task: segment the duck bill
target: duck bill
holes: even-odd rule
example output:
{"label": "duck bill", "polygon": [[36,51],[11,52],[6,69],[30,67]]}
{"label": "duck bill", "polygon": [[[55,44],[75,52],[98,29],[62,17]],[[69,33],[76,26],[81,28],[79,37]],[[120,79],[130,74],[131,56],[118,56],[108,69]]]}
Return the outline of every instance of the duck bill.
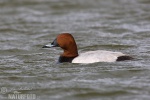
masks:
{"label": "duck bill", "polygon": [[55,47],[59,47],[59,43],[58,45],[57,40],[56,38],[53,42],[42,47],[43,48],[48,48]]}
{"label": "duck bill", "polygon": [[50,48],[55,47],[55,45],[49,44],[45,45],[41,48]]}

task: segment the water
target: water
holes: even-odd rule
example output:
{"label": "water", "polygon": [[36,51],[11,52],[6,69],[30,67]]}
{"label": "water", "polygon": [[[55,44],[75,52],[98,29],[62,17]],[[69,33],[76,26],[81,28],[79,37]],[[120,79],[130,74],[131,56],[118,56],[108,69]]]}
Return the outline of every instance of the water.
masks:
{"label": "water", "polygon": [[[0,74],[0,99],[3,100],[15,99],[22,100],[19,98],[13,98],[9,95],[25,94],[23,95],[34,94],[29,98],[22,98],[25,100],[34,100],[32,99],[41,100],[150,100],[150,25],[150,0],[1,0],[0,3]],[[104,50],[118,51],[126,53],[136,58],[132,61],[109,63],[79,64],[70,64],[66,63],[62,64],[55,64],[62,50],[58,48],[42,49],[42,46],[55,39],[56,35],[63,32],[67,32],[72,33],[78,45],[79,51],[80,52],[90,51],[99,49]]]}

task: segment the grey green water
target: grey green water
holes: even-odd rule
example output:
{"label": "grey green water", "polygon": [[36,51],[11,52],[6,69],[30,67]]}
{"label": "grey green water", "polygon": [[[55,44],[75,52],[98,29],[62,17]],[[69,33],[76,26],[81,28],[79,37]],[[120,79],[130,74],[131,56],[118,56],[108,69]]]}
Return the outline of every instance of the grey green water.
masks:
{"label": "grey green water", "polygon": [[[0,0],[0,100],[67,100],[150,100],[150,0]],[[107,50],[124,52],[136,58],[132,61],[109,63],[79,64],[71,64],[67,63],[63,64],[55,64],[62,50],[58,48],[42,49],[42,46],[55,39],[56,35],[63,32],[69,32],[75,37],[80,53],[82,52],[98,50]],[[30,97],[20,98],[12,96],[21,95],[30,95]]]}

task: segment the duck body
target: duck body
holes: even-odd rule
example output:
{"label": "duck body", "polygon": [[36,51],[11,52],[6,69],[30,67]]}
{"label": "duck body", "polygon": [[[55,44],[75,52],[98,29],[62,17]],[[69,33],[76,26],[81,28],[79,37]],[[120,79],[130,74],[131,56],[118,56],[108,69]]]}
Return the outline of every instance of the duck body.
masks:
{"label": "duck body", "polygon": [[84,53],[78,54],[78,51],[76,43],[72,35],[68,33],[61,33],[63,34],[59,34],[55,40],[50,44],[43,46],[43,48],[57,47],[61,47],[64,51],[60,56],[58,62],[61,63],[65,62],[76,63],[87,63],[104,62],[111,62],[127,60],[131,60],[133,58],[129,56],[120,52],[115,52],[102,50],[90,51]]}
{"label": "duck body", "polygon": [[118,57],[124,56],[126,55],[120,52],[105,51],[103,50],[98,50],[96,51],[90,51],[83,53],[82,53],[77,57],[72,60],[72,63],[88,63],[103,62],[114,62],[118,60]]}

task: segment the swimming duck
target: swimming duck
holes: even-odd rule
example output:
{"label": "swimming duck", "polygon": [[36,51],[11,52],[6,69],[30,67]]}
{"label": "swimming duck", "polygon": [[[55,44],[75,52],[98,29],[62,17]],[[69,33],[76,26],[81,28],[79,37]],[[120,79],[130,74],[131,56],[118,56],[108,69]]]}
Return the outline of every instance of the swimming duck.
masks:
{"label": "swimming duck", "polygon": [[44,46],[43,47],[43,48],[60,47],[65,51],[60,55],[60,56],[58,60],[59,63],[67,62],[74,63],[87,63],[104,62],[111,62],[127,60],[131,60],[133,58],[129,56],[120,52],[105,51],[103,50],[89,51],[84,53],[78,54],[78,51],[76,43],[74,37],[69,33],[61,33],[63,34],[59,34],[55,40],[51,43]]}

